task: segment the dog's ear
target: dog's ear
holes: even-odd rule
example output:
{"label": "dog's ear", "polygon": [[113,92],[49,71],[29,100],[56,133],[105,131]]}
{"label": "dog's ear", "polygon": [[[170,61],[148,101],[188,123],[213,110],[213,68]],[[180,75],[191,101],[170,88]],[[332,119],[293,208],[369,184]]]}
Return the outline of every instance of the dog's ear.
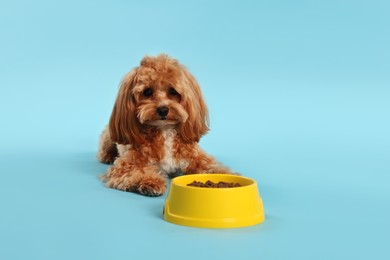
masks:
{"label": "dog's ear", "polygon": [[183,105],[186,110],[188,114],[188,118],[185,122],[180,125],[179,130],[179,134],[184,142],[198,142],[203,135],[206,134],[209,129],[209,121],[208,110],[204,100],[199,86],[196,80],[185,67],[181,65],[182,74],[185,87],[185,93],[183,96]]}
{"label": "dog's ear", "polygon": [[133,95],[132,90],[134,86],[134,79],[138,69],[134,69],[126,75],[122,81],[114,106],[109,123],[109,128],[111,137],[113,142],[120,144],[130,144],[135,145],[143,143],[145,141],[141,133],[141,125],[137,119],[136,110],[136,101]]}

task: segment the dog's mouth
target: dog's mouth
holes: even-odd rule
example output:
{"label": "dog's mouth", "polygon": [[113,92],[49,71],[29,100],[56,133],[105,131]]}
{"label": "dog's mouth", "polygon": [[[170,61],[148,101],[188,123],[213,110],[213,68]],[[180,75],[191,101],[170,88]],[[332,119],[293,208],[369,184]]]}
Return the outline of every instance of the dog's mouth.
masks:
{"label": "dog's mouth", "polygon": [[146,104],[138,107],[137,112],[137,117],[140,123],[145,125],[154,126],[170,126],[179,124],[185,122],[188,118],[188,114],[180,104],[174,103],[168,106],[161,106],[157,108],[153,103],[151,104]]}
{"label": "dog's mouth", "polygon": [[157,120],[150,121],[146,121],[145,124],[153,126],[160,126],[175,125],[179,123],[178,121],[174,120],[170,120],[165,117],[166,118],[161,118]]}

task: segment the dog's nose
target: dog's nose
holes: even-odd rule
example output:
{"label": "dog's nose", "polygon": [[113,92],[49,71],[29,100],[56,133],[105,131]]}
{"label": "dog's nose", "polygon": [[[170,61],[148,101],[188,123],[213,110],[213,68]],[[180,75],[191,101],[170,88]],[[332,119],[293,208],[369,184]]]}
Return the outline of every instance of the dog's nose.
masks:
{"label": "dog's nose", "polygon": [[157,110],[157,114],[161,117],[165,117],[167,116],[169,112],[169,108],[166,106],[160,106],[162,107],[158,107]]}

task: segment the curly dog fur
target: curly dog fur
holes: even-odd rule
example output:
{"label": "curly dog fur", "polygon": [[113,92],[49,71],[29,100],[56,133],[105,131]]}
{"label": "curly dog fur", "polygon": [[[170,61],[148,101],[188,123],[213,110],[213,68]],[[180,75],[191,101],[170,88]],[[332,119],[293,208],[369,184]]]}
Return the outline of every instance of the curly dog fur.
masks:
{"label": "curly dog fur", "polygon": [[126,75],[122,81],[109,123],[108,127],[104,129],[100,139],[98,158],[103,163],[113,164],[101,178],[108,187],[126,191],[136,192],[149,196],[158,196],[163,194],[167,187],[167,177],[174,176],[179,173],[187,174],[208,173],[230,173],[229,169],[222,165],[200,148],[198,144],[199,140],[209,130],[208,123],[208,112],[201,91],[197,82],[187,69],[176,60],[163,54],[155,57],[144,56],[139,66],[135,68]]}

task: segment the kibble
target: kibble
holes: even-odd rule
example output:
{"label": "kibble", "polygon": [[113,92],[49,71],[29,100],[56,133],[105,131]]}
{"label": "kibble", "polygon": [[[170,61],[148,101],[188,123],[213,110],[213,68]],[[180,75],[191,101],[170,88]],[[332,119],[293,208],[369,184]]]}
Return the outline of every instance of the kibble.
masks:
{"label": "kibble", "polygon": [[187,184],[187,186],[199,187],[206,188],[228,188],[241,187],[241,184],[239,183],[225,182],[221,181],[217,183],[209,180],[204,183],[199,181],[194,180],[192,183]]}

